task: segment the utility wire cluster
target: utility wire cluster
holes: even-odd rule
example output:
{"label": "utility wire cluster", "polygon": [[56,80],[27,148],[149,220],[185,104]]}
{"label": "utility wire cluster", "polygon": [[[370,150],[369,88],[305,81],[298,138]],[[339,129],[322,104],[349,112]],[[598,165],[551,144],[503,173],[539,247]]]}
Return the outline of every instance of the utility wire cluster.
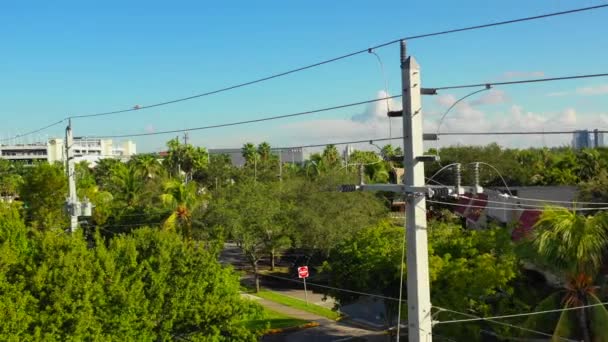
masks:
{"label": "utility wire cluster", "polygon": [[[31,135],[66,122],[70,118],[77,119],[97,117],[119,114],[153,108],[159,107],[213,95],[229,91],[267,81],[335,62],[361,54],[372,53],[377,49],[392,45],[404,40],[408,41],[468,31],[512,24],[595,10],[606,8],[608,4],[597,5],[526,17],[452,29],[403,37],[375,45],[369,48],[358,50],[339,56],[279,73],[194,95],[160,102],[148,105],[139,106],[111,111],[105,111],[88,114],[73,115],[37,129],[9,138],[0,139],[0,141],[8,141]],[[596,73],[598,74],[577,75],[549,78],[499,82],[444,86],[433,89],[440,90],[507,85],[537,82],[542,82],[608,76],[608,73]],[[106,137],[130,137],[160,134],[164,134],[194,130],[216,128],[277,119],[299,115],[311,114],[306,112],[278,116],[217,125],[179,129],[161,132],[149,133],[115,135]],[[356,104],[341,105],[311,112],[317,112],[348,107]],[[362,104],[399,97],[400,95],[369,101],[360,101],[358,105]]]}
{"label": "utility wire cluster", "polygon": [[[395,44],[403,40],[408,41],[456,33],[535,20],[564,15],[606,8],[608,4],[603,4],[565,11],[549,13],[541,15],[496,22],[404,37],[379,44],[370,48],[355,51],[339,56],[279,73],[190,96],[160,102],[152,104],[111,111],[105,111],[88,114],[73,115],[37,129],[10,138],[0,139],[2,141],[25,137],[64,123],[69,119],[81,119],[114,115],[159,107],[213,95],[264,82],[328,64],[365,53],[374,53],[374,50]],[[97,136],[108,138],[136,137],[212,129],[282,119],[292,117],[308,115],[382,101],[386,101],[402,96],[396,95],[378,99],[368,100],[300,112],[219,124],[146,133],[130,133],[115,135]],[[607,302],[583,306],[518,314],[487,317],[481,317],[440,307],[434,307],[441,311],[450,312],[466,316],[469,318],[435,322],[435,324],[449,324],[485,321],[508,326],[548,337],[553,335],[499,321],[503,319],[552,313],[579,309],[608,304]],[[590,74],[520,80],[515,81],[489,82],[470,84],[451,85],[431,88],[429,94],[444,90],[485,87],[471,95],[492,87],[499,86],[603,77],[607,77],[608,73],[595,73]],[[573,131],[533,132],[462,132],[440,133],[438,128],[437,135],[481,135],[542,134],[567,134]],[[394,301],[399,299],[385,296],[339,288],[319,284],[307,283],[313,286]],[[468,205],[476,208],[492,208],[504,210],[522,210],[518,208],[505,208],[504,205],[511,205],[498,201],[487,201],[487,203],[499,203],[504,207],[492,207]],[[121,224],[113,226],[118,227],[145,225],[157,225],[162,223],[146,223]],[[431,199],[427,202],[453,206],[458,204]],[[608,209],[608,207],[597,208],[585,207],[580,208],[572,207],[571,210],[593,210]],[[287,281],[298,282],[298,280],[271,275],[263,275]],[[364,142],[371,141],[367,139],[358,141],[334,143],[333,145]],[[323,146],[328,144],[298,146],[298,148]],[[391,140],[396,138],[387,138],[373,139],[373,141]],[[541,206],[523,204],[524,207],[536,208]],[[97,227],[103,230],[114,233],[102,227]],[[523,200],[536,201],[532,199],[519,198]],[[586,204],[607,204],[587,202]]]}

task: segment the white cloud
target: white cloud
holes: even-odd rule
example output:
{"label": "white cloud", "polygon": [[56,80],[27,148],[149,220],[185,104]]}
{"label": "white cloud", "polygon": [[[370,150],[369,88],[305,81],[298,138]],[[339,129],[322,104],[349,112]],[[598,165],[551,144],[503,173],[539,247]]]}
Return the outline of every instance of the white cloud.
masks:
{"label": "white cloud", "polygon": [[591,86],[579,88],[576,91],[577,94],[587,96],[599,95],[608,94],[608,84],[604,84],[604,85]]}
{"label": "white cloud", "polygon": [[[400,102],[399,102],[394,99],[384,100],[378,101],[368,104],[363,112],[352,117],[352,120],[358,122],[369,122],[374,121],[383,120],[387,118],[387,112],[390,110],[400,110],[402,106]],[[385,98],[390,96],[384,91],[382,90],[377,93],[376,99],[380,99]]]}
{"label": "white cloud", "polygon": [[604,84],[602,85],[582,87],[576,89],[572,91],[564,91],[554,92],[546,94],[546,96],[553,97],[558,97],[572,95],[588,96],[603,95],[608,94],[608,84]]}
{"label": "white cloud", "polygon": [[505,103],[511,101],[507,95],[503,90],[497,89],[493,89],[483,93],[479,98],[470,102],[472,106],[481,105],[485,105],[489,104],[489,105]]}
{"label": "white cloud", "polygon": [[[536,112],[528,111],[522,106],[514,104],[505,109],[488,108],[480,109],[465,100],[454,107],[441,125],[441,132],[499,132],[522,131],[554,131],[580,129],[608,128],[608,113],[578,113],[573,107],[554,112]],[[373,138],[387,137],[389,126],[385,105],[376,103],[367,107],[363,112],[348,119],[317,120],[293,123],[282,126],[282,131],[292,141],[299,143],[318,143],[368,139]],[[427,142],[425,147],[446,146],[457,144],[480,145],[496,142],[504,146],[517,147],[570,145],[571,135],[548,135],[536,134],[530,135],[462,136],[441,136],[440,142]],[[440,114],[457,100],[452,94],[438,95],[434,100],[435,106],[442,108]],[[508,98],[506,93],[498,92],[476,101],[489,104],[504,103]],[[425,110],[424,132],[433,133],[437,131],[438,117],[429,117]],[[392,136],[401,136],[401,119],[397,118],[392,121]],[[378,96],[383,97],[382,91]]]}

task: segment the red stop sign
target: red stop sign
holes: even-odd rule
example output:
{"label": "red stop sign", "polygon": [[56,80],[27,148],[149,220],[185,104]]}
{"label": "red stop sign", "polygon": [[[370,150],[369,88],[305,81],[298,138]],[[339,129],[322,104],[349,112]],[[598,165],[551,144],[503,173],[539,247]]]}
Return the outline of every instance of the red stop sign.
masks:
{"label": "red stop sign", "polygon": [[305,278],[309,277],[309,275],[308,266],[300,266],[302,267],[298,267],[298,274],[299,278]]}

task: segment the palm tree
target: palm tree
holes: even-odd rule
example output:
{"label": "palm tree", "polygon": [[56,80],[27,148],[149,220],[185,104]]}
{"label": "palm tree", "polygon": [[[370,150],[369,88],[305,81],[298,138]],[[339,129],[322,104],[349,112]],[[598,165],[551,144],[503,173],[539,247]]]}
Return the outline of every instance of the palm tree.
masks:
{"label": "palm tree", "polygon": [[140,201],[144,186],[137,169],[132,165],[126,165],[121,163],[115,165],[111,172],[110,178],[111,182],[109,189],[115,195],[117,199],[123,201],[126,207],[130,208],[134,208]]}
{"label": "palm tree", "polygon": [[247,143],[245,144],[244,144],[241,150],[242,151],[242,155],[246,162],[246,165],[253,165],[256,160],[258,156],[258,154],[255,145],[251,143]]}
{"label": "palm tree", "polygon": [[154,155],[150,154],[145,154],[141,155],[138,155],[131,161],[135,166],[137,168],[137,172],[142,176],[149,179],[153,179],[160,175],[164,169],[163,169],[162,165],[158,159]]}
{"label": "palm tree", "polygon": [[257,152],[262,162],[266,162],[266,161],[270,160],[271,154],[271,148],[270,144],[266,142],[263,142],[257,146]]}
{"label": "palm tree", "polygon": [[331,145],[327,145],[322,154],[322,158],[328,168],[335,168],[339,166],[340,164],[340,155],[335,145]]}
{"label": "palm tree", "polygon": [[[535,227],[535,235],[531,243],[534,250],[544,262],[551,266],[565,277],[567,284],[563,304],[565,308],[577,307],[599,302],[595,294],[595,288],[592,284],[592,279],[597,274],[602,263],[604,253],[608,245],[608,215],[601,213],[594,216],[583,216],[563,208],[549,208],[543,212]],[[608,336],[598,328],[608,326],[608,311],[602,306],[592,308],[583,308],[579,310],[577,315],[564,311],[561,315],[554,331],[554,336],[578,338],[580,334],[585,342],[608,340]],[[572,319],[577,319],[578,330],[570,328],[575,324]]]}
{"label": "palm tree", "polygon": [[193,182],[185,184],[174,179],[167,182],[164,187],[164,194],[161,195],[161,201],[170,211],[169,215],[165,220],[162,228],[171,230],[180,229],[184,235],[190,237],[192,232],[192,220],[194,212],[198,209],[203,202],[204,196],[198,193],[196,184]]}

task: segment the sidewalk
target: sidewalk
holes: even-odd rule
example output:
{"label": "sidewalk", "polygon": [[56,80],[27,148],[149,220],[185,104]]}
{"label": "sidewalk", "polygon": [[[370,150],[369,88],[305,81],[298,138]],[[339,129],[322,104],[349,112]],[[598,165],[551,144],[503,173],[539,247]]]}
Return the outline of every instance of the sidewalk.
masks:
{"label": "sidewalk", "polygon": [[257,302],[264,307],[272,310],[289,316],[295,318],[303,320],[312,321],[316,322],[322,325],[334,324],[335,322],[331,320],[324,317],[320,316],[304,311],[287,306],[250,294],[243,293],[242,296]]}
{"label": "sidewalk", "polygon": [[309,342],[313,341],[324,342],[349,341],[359,341],[382,342],[386,341],[386,336],[381,332],[359,328],[348,322],[338,322],[304,311],[290,307],[250,294],[243,293],[242,296],[249,299],[257,302],[264,307],[295,318],[318,323],[318,327],[311,328],[298,331],[284,335],[278,335],[263,337],[262,341],[299,342]]}

